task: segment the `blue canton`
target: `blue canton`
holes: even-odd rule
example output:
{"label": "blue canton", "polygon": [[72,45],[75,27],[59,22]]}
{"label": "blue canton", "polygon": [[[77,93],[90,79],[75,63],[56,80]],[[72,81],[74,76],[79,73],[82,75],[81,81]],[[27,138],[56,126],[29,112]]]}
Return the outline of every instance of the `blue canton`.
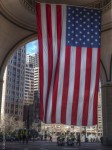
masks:
{"label": "blue canton", "polygon": [[101,12],[99,10],[93,9],[84,8],[80,7],[68,6],[67,9],[67,14],[66,31],[66,45],[71,46],[83,47],[94,48],[99,48],[100,46],[100,41],[101,35],[100,37],[101,31]]}

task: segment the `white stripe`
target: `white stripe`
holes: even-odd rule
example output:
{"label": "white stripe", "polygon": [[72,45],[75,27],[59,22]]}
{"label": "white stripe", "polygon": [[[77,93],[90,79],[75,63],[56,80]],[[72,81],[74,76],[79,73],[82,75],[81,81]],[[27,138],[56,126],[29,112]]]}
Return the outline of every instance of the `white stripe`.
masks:
{"label": "white stripe", "polygon": [[80,78],[79,93],[78,106],[78,108],[77,112],[78,110],[77,115],[77,125],[81,126],[82,124],[83,109],[84,100],[85,86],[85,82],[86,68],[86,64],[87,52],[87,48],[82,48],[81,55],[81,65]]}
{"label": "white stripe", "polygon": [[57,97],[56,112],[56,123],[60,123],[61,121],[60,119],[61,115],[61,111],[62,97],[63,86],[64,72],[65,60],[65,56],[66,42],[66,7],[64,4],[62,7],[62,19],[63,17],[62,24],[62,34],[61,45],[60,60],[59,76],[58,91]]}
{"label": "white stripe", "polygon": [[92,63],[91,72],[91,76],[90,91],[89,103],[88,114],[88,125],[93,125],[93,104],[94,98],[95,88],[96,78],[97,64],[98,50],[97,48],[93,48],[92,51]]}
{"label": "white stripe", "polygon": [[74,90],[74,86],[75,74],[75,70],[76,60],[75,62],[76,58],[76,47],[71,47],[70,63],[70,68],[69,83],[68,93],[67,104],[66,119],[66,124],[71,125],[72,110],[73,100]]}
{"label": "white stripe", "polygon": [[52,18],[51,16],[52,23],[51,27],[52,25],[52,35],[53,49],[53,70],[51,83],[49,95],[48,102],[47,117],[47,123],[51,123],[51,119],[52,105],[52,100],[53,88],[54,78],[56,66],[57,60],[57,52],[58,54],[57,47],[57,26],[56,11],[56,5],[51,5],[51,12]]}
{"label": "white stripe", "polygon": [[46,22],[46,11],[45,4],[41,4],[41,13],[42,17],[41,15],[42,23],[41,22],[42,26],[42,37],[44,37],[43,40],[43,60],[44,74],[43,72],[44,76],[44,80],[43,95],[43,104],[44,114],[43,118],[46,119],[44,118],[45,116],[45,109],[46,101],[47,93],[48,79],[48,49],[47,36],[47,32],[46,25],[47,27]]}

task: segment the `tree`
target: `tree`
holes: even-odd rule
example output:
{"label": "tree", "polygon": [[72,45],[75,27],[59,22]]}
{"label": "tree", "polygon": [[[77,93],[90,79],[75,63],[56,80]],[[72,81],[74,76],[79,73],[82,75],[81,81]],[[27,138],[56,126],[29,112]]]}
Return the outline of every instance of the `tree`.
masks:
{"label": "tree", "polygon": [[2,119],[2,122],[0,124],[1,131],[3,131],[5,127],[5,133],[7,133],[12,132],[16,130],[24,127],[24,122],[20,120],[18,120],[13,116],[7,115],[7,113],[4,117],[4,119]]}

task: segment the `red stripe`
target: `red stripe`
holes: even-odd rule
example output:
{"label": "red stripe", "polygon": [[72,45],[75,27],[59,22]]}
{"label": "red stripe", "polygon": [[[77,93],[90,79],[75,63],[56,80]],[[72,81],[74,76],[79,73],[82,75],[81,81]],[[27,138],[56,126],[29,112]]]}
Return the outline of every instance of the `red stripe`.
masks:
{"label": "red stripe", "polygon": [[56,111],[57,97],[58,88],[59,74],[59,70],[60,60],[59,62],[60,55],[60,51],[61,39],[62,25],[62,15],[61,15],[62,13],[61,9],[61,5],[56,5],[56,9],[57,19],[57,44],[58,50],[57,48],[58,52],[58,57],[56,66],[56,70],[54,78],[53,92],[52,101],[52,114],[51,115],[52,119],[51,117],[52,123],[54,123],[56,122]]}
{"label": "red stripe", "polygon": [[74,66],[76,66],[75,70],[75,74],[74,87],[73,103],[72,108],[72,114],[71,118],[72,116],[71,121],[74,126],[75,124],[76,126],[77,118],[77,112],[78,106],[79,92],[80,78],[80,74],[81,60],[81,49],[82,48],[78,47],[76,49],[76,65]]}
{"label": "red stripe", "polygon": [[50,4],[46,4],[46,17],[47,29],[47,33],[48,47],[48,82],[47,95],[45,107],[45,123],[46,121],[48,105],[48,100],[50,88],[52,76],[53,66],[53,53],[52,38],[52,22],[51,18],[52,20],[51,16],[52,18],[51,13],[51,5]]}
{"label": "red stripe", "polygon": [[87,125],[88,115],[88,111],[89,101],[90,89],[91,75],[91,71],[92,57],[92,48],[87,48],[87,52],[86,67],[86,73],[85,82],[85,86],[84,101],[83,114],[82,121],[82,125],[85,126]]}
{"label": "red stripe", "polygon": [[97,115],[98,101],[98,95],[99,81],[100,67],[100,49],[98,49],[97,63],[97,68],[96,77],[95,90],[94,97],[93,110],[93,125],[96,125],[97,123]]}
{"label": "red stripe", "polygon": [[39,71],[40,85],[40,120],[44,121],[43,120],[44,113],[43,104],[43,89],[44,81],[43,76],[44,72],[43,69],[44,71],[43,67],[44,69],[43,62],[43,47],[42,32],[41,17],[41,7],[39,3],[36,4],[37,15],[37,19],[38,33],[38,37],[39,41],[38,39],[39,43]]}
{"label": "red stripe", "polygon": [[66,114],[67,102],[68,94],[69,80],[70,66],[70,54],[71,50],[70,46],[67,46],[66,48],[65,57],[65,61],[64,76],[63,91],[62,95],[62,99],[61,114],[61,123],[64,123],[65,125],[66,121]]}

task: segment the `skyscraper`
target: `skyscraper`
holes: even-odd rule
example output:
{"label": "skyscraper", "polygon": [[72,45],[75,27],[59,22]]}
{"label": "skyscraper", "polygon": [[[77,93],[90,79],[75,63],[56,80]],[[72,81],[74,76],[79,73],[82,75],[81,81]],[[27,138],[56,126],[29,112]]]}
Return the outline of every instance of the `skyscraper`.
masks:
{"label": "skyscraper", "polygon": [[12,57],[9,61],[7,65],[6,70],[4,76],[5,81],[3,87],[4,89],[5,87],[4,93],[4,97],[3,97],[5,101],[5,113],[11,115],[15,116],[18,119],[23,119],[23,108],[24,92],[24,84],[25,70],[25,60],[26,50],[25,46],[23,46],[15,53],[14,53]]}
{"label": "skyscraper", "polygon": [[25,82],[24,97],[24,104],[29,104],[27,105],[32,104],[33,104],[34,98],[34,69],[32,64],[30,64],[26,63],[25,72]]}
{"label": "skyscraper", "polygon": [[33,53],[31,54],[26,54],[26,63],[28,64],[32,64],[33,65],[33,69],[34,68],[39,66],[38,59],[38,53]]}

